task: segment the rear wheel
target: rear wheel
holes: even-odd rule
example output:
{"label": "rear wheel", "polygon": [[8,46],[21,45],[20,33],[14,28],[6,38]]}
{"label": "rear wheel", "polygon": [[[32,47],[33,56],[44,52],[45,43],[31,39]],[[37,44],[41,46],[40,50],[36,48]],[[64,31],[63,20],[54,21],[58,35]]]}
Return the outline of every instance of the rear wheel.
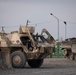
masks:
{"label": "rear wheel", "polygon": [[20,51],[16,51],[11,54],[11,58],[12,66],[15,68],[21,68],[25,66],[26,62],[26,58],[24,54],[25,53],[23,53]]}
{"label": "rear wheel", "polygon": [[35,60],[30,60],[28,61],[28,65],[33,68],[39,68],[43,63],[43,59],[33,59]]}

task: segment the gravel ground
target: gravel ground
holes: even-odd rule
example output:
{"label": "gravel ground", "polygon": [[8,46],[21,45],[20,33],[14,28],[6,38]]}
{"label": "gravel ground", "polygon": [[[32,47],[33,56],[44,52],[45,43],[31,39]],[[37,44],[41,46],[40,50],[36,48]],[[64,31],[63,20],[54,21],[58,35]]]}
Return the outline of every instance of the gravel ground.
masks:
{"label": "gravel ground", "polygon": [[21,69],[14,69],[16,68],[10,69],[0,69],[0,75],[76,75],[76,60],[72,61],[68,59],[62,58],[48,58],[50,59],[45,59],[43,65],[39,68],[33,69],[35,68],[31,68],[27,65],[29,64],[26,64],[26,67]]}

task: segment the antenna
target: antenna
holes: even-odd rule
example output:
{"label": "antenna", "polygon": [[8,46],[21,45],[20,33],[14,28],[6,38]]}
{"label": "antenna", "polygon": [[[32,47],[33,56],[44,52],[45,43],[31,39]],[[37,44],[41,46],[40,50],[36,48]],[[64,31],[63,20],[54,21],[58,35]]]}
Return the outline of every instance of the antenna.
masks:
{"label": "antenna", "polygon": [[28,25],[28,23],[32,21],[27,20],[26,25],[27,27]]}
{"label": "antenna", "polygon": [[2,27],[2,31],[4,31],[4,27]]}
{"label": "antenna", "polygon": [[4,26],[0,26],[1,30],[2,28],[2,33],[5,33],[4,28]]}

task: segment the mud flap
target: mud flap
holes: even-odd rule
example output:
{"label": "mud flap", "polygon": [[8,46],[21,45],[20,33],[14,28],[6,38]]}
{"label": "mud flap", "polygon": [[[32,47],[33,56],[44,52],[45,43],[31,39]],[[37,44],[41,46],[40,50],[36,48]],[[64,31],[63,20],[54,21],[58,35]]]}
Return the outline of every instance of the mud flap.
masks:
{"label": "mud flap", "polygon": [[5,69],[8,68],[6,69],[12,68],[11,64],[10,51],[9,50],[5,51],[2,50],[0,53],[0,67]]}

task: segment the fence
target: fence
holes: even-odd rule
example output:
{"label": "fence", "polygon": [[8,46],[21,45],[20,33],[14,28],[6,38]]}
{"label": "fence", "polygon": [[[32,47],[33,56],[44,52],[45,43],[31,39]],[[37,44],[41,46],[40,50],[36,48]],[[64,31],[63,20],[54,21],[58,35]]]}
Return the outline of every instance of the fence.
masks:
{"label": "fence", "polygon": [[63,52],[61,49],[61,45],[59,44],[58,43],[55,47],[55,50],[52,54],[52,58],[63,58],[64,57]]}

